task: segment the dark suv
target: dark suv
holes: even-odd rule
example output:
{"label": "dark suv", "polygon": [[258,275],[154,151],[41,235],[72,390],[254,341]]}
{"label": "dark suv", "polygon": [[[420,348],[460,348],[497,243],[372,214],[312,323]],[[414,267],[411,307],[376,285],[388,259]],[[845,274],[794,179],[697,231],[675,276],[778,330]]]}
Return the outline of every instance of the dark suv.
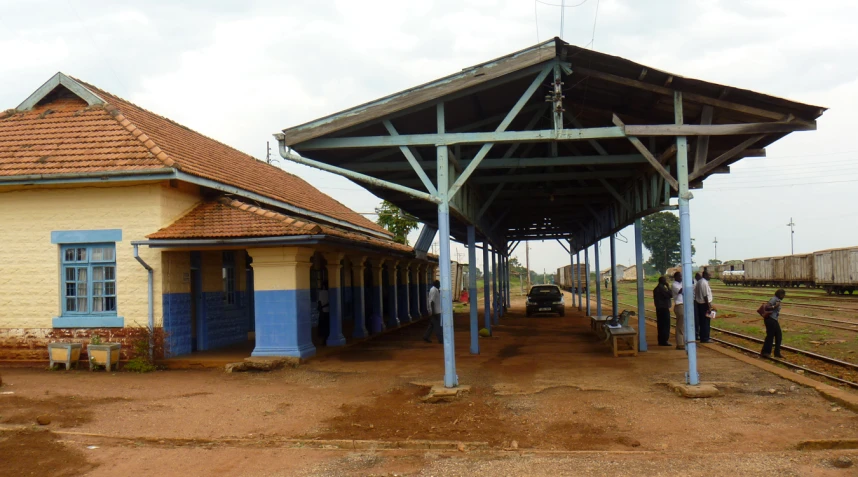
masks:
{"label": "dark suv", "polygon": [[563,294],[559,287],[555,285],[536,285],[531,288],[527,296],[526,303],[526,316],[529,317],[535,313],[558,313],[561,317],[565,316],[565,307]]}

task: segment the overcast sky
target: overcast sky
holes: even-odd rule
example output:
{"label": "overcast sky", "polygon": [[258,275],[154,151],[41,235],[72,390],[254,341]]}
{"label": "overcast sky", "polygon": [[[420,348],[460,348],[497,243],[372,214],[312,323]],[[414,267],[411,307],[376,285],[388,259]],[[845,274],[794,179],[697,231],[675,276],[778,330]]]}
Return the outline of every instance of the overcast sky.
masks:
{"label": "overcast sky", "polygon": [[[272,155],[278,155],[271,133],[431,80],[559,35],[570,42],[682,75],[758,91],[831,108],[819,121],[819,131],[794,133],[768,148],[768,158],[748,158],[733,166],[731,174],[711,177],[692,200],[692,230],[699,264],[715,256],[713,240],[718,238],[718,258],[724,260],[790,253],[789,220],[794,218],[796,253],[858,244],[856,198],[858,144],[849,119],[858,109],[858,3],[853,0],[588,0],[579,6],[566,8],[564,33],[560,33],[560,0],[400,0],[154,1],[0,0],[0,109],[13,108],[58,70],[73,75],[259,158],[266,155],[266,141],[272,141]],[[372,212],[379,201],[348,180],[281,160],[280,165],[359,212]],[[569,261],[557,242],[532,242],[530,268],[553,270]],[[618,242],[618,263],[634,263],[633,229],[621,232],[629,243]],[[608,263],[607,241],[603,242],[602,264]],[[515,254],[523,259],[523,245]]]}

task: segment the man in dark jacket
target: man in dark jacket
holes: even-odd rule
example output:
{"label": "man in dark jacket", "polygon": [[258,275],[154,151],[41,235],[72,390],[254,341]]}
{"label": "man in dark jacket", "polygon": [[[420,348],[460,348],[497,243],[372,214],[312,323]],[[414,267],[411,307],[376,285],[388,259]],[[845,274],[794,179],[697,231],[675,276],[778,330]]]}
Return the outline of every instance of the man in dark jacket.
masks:
{"label": "man in dark jacket", "polygon": [[653,297],[656,310],[658,343],[659,346],[672,346],[668,341],[670,332],[670,310],[672,295],[670,288],[668,287],[666,277],[660,276],[657,285],[653,291]]}

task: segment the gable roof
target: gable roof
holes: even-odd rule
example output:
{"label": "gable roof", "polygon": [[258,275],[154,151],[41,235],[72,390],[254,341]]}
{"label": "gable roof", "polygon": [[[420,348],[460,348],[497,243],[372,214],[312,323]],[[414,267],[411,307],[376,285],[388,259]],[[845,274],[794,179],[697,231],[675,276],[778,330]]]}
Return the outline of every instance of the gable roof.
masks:
{"label": "gable roof", "polygon": [[336,227],[318,224],[311,221],[291,217],[282,213],[227,197],[221,197],[215,200],[204,202],[173,223],[146,237],[151,240],[235,239],[248,238],[300,236],[322,236],[346,240],[355,244],[364,245],[412,255],[413,248],[390,240],[352,232]]}
{"label": "gable roof", "polygon": [[388,231],[320,191],[299,177],[262,161],[82,81],[58,73],[16,108],[0,115],[0,177],[42,174],[63,174],[81,172],[151,171],[168,169],[236,188],[235,193],[250,192],[308,211],[318,220],[329,218],[369,233],[388,237],[393,236]]}

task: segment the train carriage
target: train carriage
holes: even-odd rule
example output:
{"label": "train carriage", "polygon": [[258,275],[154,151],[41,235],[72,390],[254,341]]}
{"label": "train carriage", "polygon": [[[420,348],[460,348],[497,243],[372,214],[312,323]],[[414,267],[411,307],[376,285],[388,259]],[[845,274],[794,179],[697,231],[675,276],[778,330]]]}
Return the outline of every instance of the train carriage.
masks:
{"label": "train carriage", "polygon": [[786,256],[753,258],[744,261],[744,284],[751,286],[763,286],[796,287],[803,285],[809,287],[815,286],[814,275],[814,253]]}
{"label": "train carriage", "polygon": [[814,258],[812,266],[814,271],[816,286],[824,289],[829,294],[835,293],[840,294],[848,293],[852,294],[858,286],[858,247],[841,248],[814,252]]}

